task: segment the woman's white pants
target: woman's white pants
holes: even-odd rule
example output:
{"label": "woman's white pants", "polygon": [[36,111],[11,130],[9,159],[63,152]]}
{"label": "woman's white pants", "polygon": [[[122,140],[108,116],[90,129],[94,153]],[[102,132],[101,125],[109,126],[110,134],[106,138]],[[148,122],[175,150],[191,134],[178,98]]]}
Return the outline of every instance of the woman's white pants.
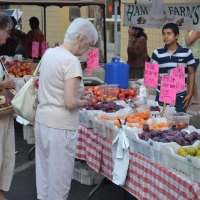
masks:
{"label": "woman's white pants", "polygon": [[14,123],[13,116],[9,115],[11,116],[4,115],[6,116],[0,117],[0,190],[7,191],[11,188],[10,187],[13,176],[15,164],[15,142],[14,127]]}
{"label": "woman's white pants", "polygon": [[64,130],[47,127],[41,124],[37,123],[35,125],[36,153],[36,176],[37,198],[40,200],[67,200],[71,184],[71,181],[73,174],[76,147],[78,133],[75,131]]}

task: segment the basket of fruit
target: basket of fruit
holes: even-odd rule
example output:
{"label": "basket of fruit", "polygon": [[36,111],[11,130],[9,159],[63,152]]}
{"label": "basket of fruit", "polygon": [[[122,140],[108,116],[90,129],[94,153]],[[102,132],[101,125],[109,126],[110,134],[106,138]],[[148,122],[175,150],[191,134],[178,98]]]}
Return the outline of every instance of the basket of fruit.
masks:
{"label": "basket of fruit", "polygon": [[191,115],[188,114],[183,112],[179,112],[179,113],[166,114],[165,116],[167,119],[168,123],[168,127],[173,129],[174,130],[179,130],[187,128],[189,124],[189,122]]}
{"label": "basket of fruit", "polygon": [[200,166],[200,142],[198,139],[193,145],[187,146],[181,146],[175,143],[172,143],[170,146],[163,148],[163,158],[163,162],[162,164],[166,167],[194,181],[200,182],[200,172],[199,174]]}
{"label": "basket of fruit", "polygon": [[6,57],[2,57],[1,60],[6,69],[7,69],[8,73],[12,75],[16,78],[21,78],[25,76],[26,75],[32,75],[37,65],[36,63],[33,63],[32,59],[25,59],[19,60],[7,59]]}
{"label": "basket of fruit", "polygon": [[118,86],[118,84],[111,84],[109,85],[101,85],[99,89],[100,89],[100,92],[103,98],[103,100],[110,101],[117,100]]}

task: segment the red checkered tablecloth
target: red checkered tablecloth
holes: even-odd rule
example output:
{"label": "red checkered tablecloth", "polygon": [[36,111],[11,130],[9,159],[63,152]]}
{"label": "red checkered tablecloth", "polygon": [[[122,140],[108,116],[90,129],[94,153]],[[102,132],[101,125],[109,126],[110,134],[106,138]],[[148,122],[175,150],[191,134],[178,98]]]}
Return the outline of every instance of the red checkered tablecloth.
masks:
{"label": "red checkered tablecloth", "polygon": [[[200,184],[196,182],[192,181],[187,178],[173,172],[159,165],[160,164],[153,163],[149,160],[135,153],[130,153],[130,162],[126,182],[124,188],[130,193],[139,199],[146,200],[196,200],[200,199]],[[103,138],[97,134],[93,132],[93,129],[88,129],[81,125],[80,124],[79,130],[79,134],[76,157],[79,159],[85,160],[89,166],[106,177],[112,180],[112,172],[113,168],[112,161],[112,140]]]}

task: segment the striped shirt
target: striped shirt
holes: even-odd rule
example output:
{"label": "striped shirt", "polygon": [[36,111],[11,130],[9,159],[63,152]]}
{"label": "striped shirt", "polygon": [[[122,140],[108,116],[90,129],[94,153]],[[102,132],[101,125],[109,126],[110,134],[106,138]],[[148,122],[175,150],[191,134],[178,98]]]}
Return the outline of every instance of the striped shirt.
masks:
{"label": "striped shirt", "polygon": [[[159,75],[161,76],[165,74],[169,74],[169,70],[170,70],[179,66],[184,66],[185,68],[185,75],[186,81],[184,82],[187,83],[188,72],[188,68],[189,66],[193,66],[194,68],[195,62],[191,50],[187,48],[183,48],[182,46],[178,45],[178,47],[176,51],[172,53],[169,52],[166,46],[156,49],[154,51],[152,55],[151,62],[154,63],[159,64]],[[160,82],[158,85],[157,91],[159,91],[160,87]],[[186,83],[185,91],[187,90],[187,84]],[[184,92],[183,90],[181,93]]]}

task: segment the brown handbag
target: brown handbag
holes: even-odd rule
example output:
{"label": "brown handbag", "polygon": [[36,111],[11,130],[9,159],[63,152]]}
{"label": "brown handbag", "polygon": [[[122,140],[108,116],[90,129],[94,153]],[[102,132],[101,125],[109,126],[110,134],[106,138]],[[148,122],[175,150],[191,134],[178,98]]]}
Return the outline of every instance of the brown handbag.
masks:
{"label": "brown handbag", "polygon": [[4,90],[0,90],[0,117],[7,115],[12,115],[14,112],[13,107],[11,103],[11,101],[13,98],[15,94],[15,90],[7,89],[2,89]]}
{"label": "brown handbag", "polygon": [[[0,117],[7,115],[12,115],[14,112],[13,105],[12,107],[11,101],[15,95],[16,93],[17,92],[13,89],[3,89],[1,90],[0,91]],[[7,74],[8,74],[8,71],[7,70],[3,64],[1,60],[0,61],[0,65],[1,65],[0,67],[4,68]],[[9,78],[9,75],[8,76]]]}

